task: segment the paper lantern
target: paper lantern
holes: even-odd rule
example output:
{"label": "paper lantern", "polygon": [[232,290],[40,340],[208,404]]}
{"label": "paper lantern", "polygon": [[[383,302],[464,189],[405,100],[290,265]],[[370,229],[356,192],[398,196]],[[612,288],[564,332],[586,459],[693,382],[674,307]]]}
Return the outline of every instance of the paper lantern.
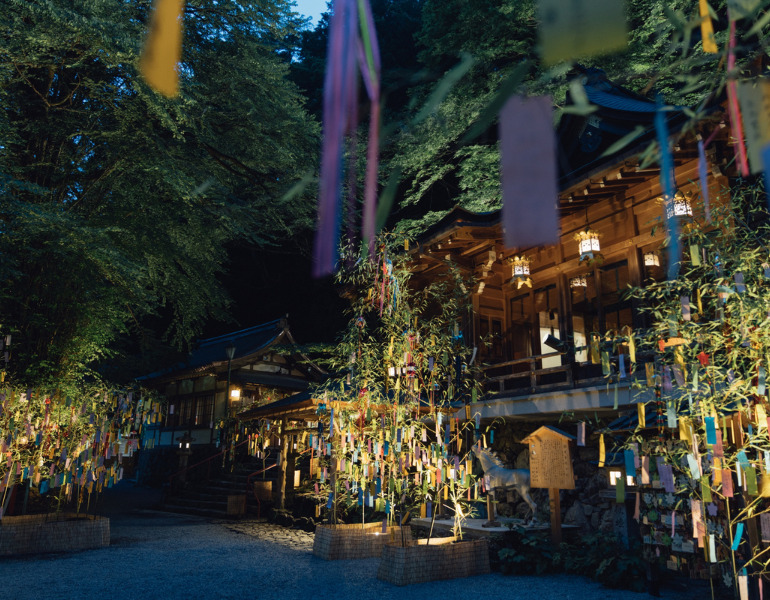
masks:
{"label": "paper lantern", "polygon": [[509,259],[512,266],[512,276],[511,283],[516,283],[518,289],[525,285],[532,287],[532,282],[530,276],[530,258],[523,255],[521,256],[515,256]]}
{"label": "paper lantern", "polygon": [[659,257],[657,253],[653,251],[649,251],[644,254],[644,265],[648,267],[660,267],[660,261]]}
{"label": "paper lantern", "polygon": [[685,196],[681,191],[677,191],[673,199],[664,199],[665,210],[667,219],[676,218],[692,217],[693,216],[690,200],[692,195],[689,191]]}
{"label": "paper lantern", "polygon": [[588,260],[590,261],[600,258],[600,246],[599,237],[600,235],[597,231],[586,228],[586,229],[575,234],[575,240],[578,241],[579,247],[580,261]]}

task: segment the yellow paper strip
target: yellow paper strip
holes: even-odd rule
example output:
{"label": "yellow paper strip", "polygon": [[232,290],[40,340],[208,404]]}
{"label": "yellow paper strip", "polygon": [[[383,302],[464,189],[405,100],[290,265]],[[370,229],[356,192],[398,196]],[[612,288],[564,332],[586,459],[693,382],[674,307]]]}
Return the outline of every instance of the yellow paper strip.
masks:
{"label": "yellow paper strip", "polygon": [[626,19],[625,2],[621,0],[539,0],[538,4],[540,21],[539,32],[540,50],[543,62],[547,65],[622,49],[626,47]]}
{"label": "yellow paper strip", "polygon": [[183,0],[156,0],[155,8],[151,20],[151,27],[140,62],[140,71],[151,87],[169,98],[177,95],[179,90],[179,80],[177,66],[181,58],[182,40],[182,17],[184,4]]}
{"label": "yellow paper strip", "polygon": [[701,19],[701,30],[703,46],[703,51],[707,53],[718,53],[718,49],[714,39],[714,33],[712,21],[709,12],[707,0],[699,0],[699,12]]}
{"label": "yellow paper strip", "polygon": [[605,446],[604,435],[600,433],[599,446],[599,468],[604,467],[605,463],[606,454],[605,450]]}

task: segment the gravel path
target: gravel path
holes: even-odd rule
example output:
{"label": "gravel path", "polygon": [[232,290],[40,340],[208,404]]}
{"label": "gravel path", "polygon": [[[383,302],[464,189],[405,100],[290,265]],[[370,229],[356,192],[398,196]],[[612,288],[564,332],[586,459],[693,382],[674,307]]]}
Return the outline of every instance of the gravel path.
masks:
{"label": "gravel path", "polygon": [[[422,600],[478,597],[483,600],[648,600],[649,595],[605,589],[585,578],[569,576],[517,577],[497,574],[420,584],[401,588],[376,580],[377,559],[327,562],[312,556],[312,534],[255,521],[224,522],[135,508],[127,512],[111,513],[111,547],[74,553],[0,559],[0,600],[47,599],[89,599],[98,600],[231,598],[265,600],[315,599],[320,598],[368,600]],[[708,596],[701,592],[664,590],[663,598],[688,600]]]}

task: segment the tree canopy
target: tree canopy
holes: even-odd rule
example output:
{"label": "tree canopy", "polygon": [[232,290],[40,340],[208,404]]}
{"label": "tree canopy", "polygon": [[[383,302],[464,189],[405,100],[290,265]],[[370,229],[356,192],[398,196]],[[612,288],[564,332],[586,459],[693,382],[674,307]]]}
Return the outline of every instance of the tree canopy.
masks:
{"label": "tree canopy", "polygon": [[229,298],[218,282],[226,266],[228,242],[243,241],[259,246],[272,245],[312,227],[315,209],[307,194],[282,201],[284,192],[315,167],[319,126],[305,111],[301,95],[287,77],[291,38],[301,24],[286,0],[224,1],[187,0],[184,18],[185,35],[179,98],[167,100],[149,89],[136,72],[151,5],[149,0],[46,1],[12,0],[0,7],[0,103],[0,262],[2,333],[13,334],[12,372],[26,380],[73,375],[108,354],[112,343],[123,333],[142,333],[149,317],[161,315],[167,339],[180,346],[199,330],[204,320],[225,310]]}

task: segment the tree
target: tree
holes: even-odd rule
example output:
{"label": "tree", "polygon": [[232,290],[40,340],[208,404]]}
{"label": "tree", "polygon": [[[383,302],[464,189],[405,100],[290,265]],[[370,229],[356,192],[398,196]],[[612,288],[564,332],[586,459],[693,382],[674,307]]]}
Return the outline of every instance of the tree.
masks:
{"label": "tree", "polygon": [[[418,113],[426,99],[445,86],[462,52],[474,61],[428,118],[401,130],[392,159],[385,166],[386,173],[397,169],[403,174],[405,191],[398,208],[399,228],[411,232],[419,231],[440,219],[456,204],[480,212],[501,207],[497,137],[497,113],[504,100],[516,93],[531,95],[549,94],[553,97],[557,124],[572,95],[567,95],[567,89],[580,91],[580,70],[572,70],[575,60],[546,68],[537,60],[538,6],[531,0],[489,0],[473,3],[427,1],[423,6],[420,62],[448,78],[422,83],[411,90],[413,115]],[[697,3],[680,0],[628,0],[628,49],[623,52],[580,59],[581,66],[601,68],[611,80],[653,100],[658,92],[671,104],[688,106],[693,123],[704,116],[708,106],[722,101],[728,75],[725,65],[729,26],[726,2],[713,3],[715,37],[720,54],[704,54],[700,37],[700,17]],[[736,24],[738,76],[759,68],[767,45],[767,21],[758,5]],[[591,110],[587,103],[581,110]]]}
{"label": "tree", "polygon": [[227,264],[227,245],[237,240],[264,247],[311,228],[314,218],[308,193],[282,201],[283,193],[315,165],[318,127],[304,110],[301,96],[287,79],[288,37],[298,25],[285,0],[211,2],[191,0],[186,3],[181,97],[169,101],[152,92],[137,75],[138,58],[151,4],[148,0],[80,2],[14,1],[3,4],[0,80],[3,110],[0,117],[0,250],[2,254],[0,304],[4,329],[13,334],[13,374],[28,383],[53,376],[75,376],[107,355],[118,335],[141,334],[151,316],[165,323],[165,338],[177,345],[185,344],[209,316],[222,315],[229,298],[218,282]]}
{"label": "tree", "polygon": [[339,279],[351,301],[349,325],[335,349],[330,368],[338,374],[315,393],[326,400],[323,410],[326,427],[313,441],[315,449],[333,448],[326,456],[328,478],[322,476],[323,491],[334,505],[329,519],[334,520],[344,504],[350,512],[360,506],[362,520],[370,506],[385,513],[391,522],[426,510],[430,502],[437,511],[440,504],[450,504],[458,530],[469,509],[470,490],[475,484],[469,451],[473,443],[473,420],[456,421],[451,415],[462,405],[475,403],[479,390],[474,377],[473,351],[463,343],[463,320],[468,310],[461,278],[455,273],[420,290],[411,289],[404,255],[398,253],[393,237],[380,245],[376,262],[363,259],[340,273]]}
{"label": "tree", "polygon": [[[735,583],[743,568],[752,576],[770,573],[770,560],[758,539],[759,516],[770,513],[763,486],[769,472],[770,442],[768,435],[768,372],[770,256],[770,228],[763,186],[741,180],[730,191],[726,190],[720,205],[711,208],[712,222],[697,218],[683,228],[682,245],[689,250],[681,264],[678,278],[665,281],[650,281],[630,293],[642,303],[651,327],[634,333],[636,349],[654,356],[636,386],[639,391],[639,414],[657,412],[654,423],[648,416],[646,426],[658,431],[653,437],[646,433],[644,421],[618,446],[642,459],[642,469],[628,474],[657,483],[671,495],[663,505],[656,504],[654,496],[642,503],[642,517],[652,528],[673,511],[687,518],[687,526],[675,535],[693,538],[695,547],[714,548],[704,562],[720,563],[726,584]],[[657,542],[665,547],[676,543],[666,524],[666,535]],[[610,341],[609,345],[627,344],[628,337]]]}

